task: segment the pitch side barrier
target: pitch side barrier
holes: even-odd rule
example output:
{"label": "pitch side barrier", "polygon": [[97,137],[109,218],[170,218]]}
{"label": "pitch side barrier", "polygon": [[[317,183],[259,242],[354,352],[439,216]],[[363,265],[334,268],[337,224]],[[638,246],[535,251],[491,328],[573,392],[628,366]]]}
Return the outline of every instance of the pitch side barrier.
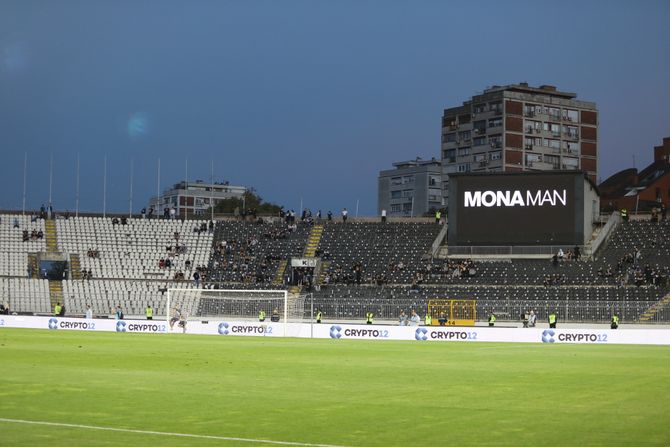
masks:
{"label": "pitch side barrier", "polygon": [[[400,340],[420,342],[446,342],[465,343],[488,342],[603,344],[629,344],[670,345],[670,329],[631,329],[625,330],[591,329],[500,328],[476,327],[402,326],[338,324],[288,323],[286,333],[289,337],[330,339],[339,340],[353,339],[362,340]],[[0,316],[0,330],[7,328],[31,328],[55,331],[73,331],[168,334],[181,334],[183,330],[175,325],[174,330],[170,330],[169,325],[163,320],[118,320],[17,316]],[[263,323],[243,321],[188,321],[186,333],[221,336],[251,336],[284,337],[284,325],[280,323]]]}

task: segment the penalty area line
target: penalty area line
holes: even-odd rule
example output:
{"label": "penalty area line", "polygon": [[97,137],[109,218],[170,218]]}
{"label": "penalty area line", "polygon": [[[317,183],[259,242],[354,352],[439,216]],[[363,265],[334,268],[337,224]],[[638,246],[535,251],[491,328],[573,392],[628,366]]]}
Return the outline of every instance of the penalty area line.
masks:
{"label": "penalty area line", "polygon": [[0,422],[22,424],[27,424],[48,426],[95,430],[151,435],[201,439],[205,439],[263,444],[270,444],[288,446],[313,447],[347,447],[331,444],[321,444],[298,442],[247,438],[207,435],[154,431],[148,430],[130,429],[88,425],[41,421],[26,420],[5,418],[0,418]]}

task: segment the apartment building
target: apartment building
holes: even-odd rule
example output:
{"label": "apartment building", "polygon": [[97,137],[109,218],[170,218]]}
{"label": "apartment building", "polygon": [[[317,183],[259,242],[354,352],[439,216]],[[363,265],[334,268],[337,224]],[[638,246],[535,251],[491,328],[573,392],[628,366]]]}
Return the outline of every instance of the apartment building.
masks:
{"label": "apartment building", "polygon": [[468,172],[511,172],[561,170],[582,170],[595,184],[597,180],[598,134],[598,112],[595,103],[579,100],[575,93],[563,92],[550,85],[531,87],[526,83],[504,86],[493,86],[465,101],[461,106],[445,109],[442,119],[441,159],[442,163],[442,192],[444,203],[448,203],[448,180],[450,174]]}
{"label": "apartment building", "polygon": [[378,211],[380,215],[382,210],[386,210],[388,217],[398,217],[405,216],[410,217],[421,216],[430,211],[442,207],[441,188],[441,162],[433,158],[429,160],[418,159],[393,163],[394,169],[381,171],[378,178]]}

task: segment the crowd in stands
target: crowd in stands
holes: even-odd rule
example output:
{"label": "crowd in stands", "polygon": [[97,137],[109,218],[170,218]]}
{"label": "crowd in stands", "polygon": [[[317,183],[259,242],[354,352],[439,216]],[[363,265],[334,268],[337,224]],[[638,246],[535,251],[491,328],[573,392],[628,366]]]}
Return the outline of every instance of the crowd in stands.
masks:
{"label": "crowd in stands", "polygon": [[44,234],[42,230],[37,230],[33,229],[29,234],[29,230],[23,230],[22,233],[22,240],[23,242],[39,240],[44,238]]}

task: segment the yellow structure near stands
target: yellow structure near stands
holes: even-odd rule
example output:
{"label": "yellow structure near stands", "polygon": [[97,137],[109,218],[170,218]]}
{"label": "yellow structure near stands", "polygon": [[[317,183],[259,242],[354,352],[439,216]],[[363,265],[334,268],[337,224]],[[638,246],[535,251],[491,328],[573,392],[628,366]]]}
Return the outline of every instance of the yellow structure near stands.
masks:
{"label": "yellow structure near stands", "polygon": [[431,325],[456,326],[474,326],[476,318],[476,300],[461,300],[454,299],[450,300],[428,300],[428,312],[432,320]]}

